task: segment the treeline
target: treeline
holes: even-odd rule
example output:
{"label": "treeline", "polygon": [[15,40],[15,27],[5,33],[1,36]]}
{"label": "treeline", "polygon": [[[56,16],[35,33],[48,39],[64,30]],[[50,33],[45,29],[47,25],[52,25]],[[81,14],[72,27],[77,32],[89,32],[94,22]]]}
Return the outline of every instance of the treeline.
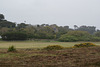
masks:
{"label": "treeline", "polygon": [[36,39],[52,39],[62,41],[68,41],[66,42],[75,41],[100,41],[100,31],[95,29],[97,28],[94,26],[82,26],[78,27],[77,25],[74,25],[74,29],[69,28],[69,26],[58,26],[55,24],[50,25],[48,24],[35,25],[27,24],[23,23],[17,24],[16,23],[5,20],[5,18],[3,14],[0,14],[0,35],[2,38],[2,40],[21,40]]}

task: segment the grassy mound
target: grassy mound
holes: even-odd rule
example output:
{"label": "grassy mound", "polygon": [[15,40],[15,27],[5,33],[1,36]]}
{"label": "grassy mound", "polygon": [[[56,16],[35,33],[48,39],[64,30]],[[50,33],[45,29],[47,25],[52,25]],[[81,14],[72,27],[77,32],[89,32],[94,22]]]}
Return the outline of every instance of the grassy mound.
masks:
{"label": "grassy mound", "polygon": [[75,44],[74,47],[86,47],[97,46],[95,44],[91,43],[81,43],[79,44]]}
{"label": "grassy mound", "polygon": [[46,50],[59,50],[63,49],[63,47],[59,45],[50,45],[44,48]]}

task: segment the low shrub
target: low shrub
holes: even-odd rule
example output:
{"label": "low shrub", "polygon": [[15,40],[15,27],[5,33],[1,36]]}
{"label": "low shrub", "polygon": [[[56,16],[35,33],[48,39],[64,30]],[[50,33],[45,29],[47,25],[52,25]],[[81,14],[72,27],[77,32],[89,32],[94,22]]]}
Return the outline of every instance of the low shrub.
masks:
{"label": "low shrub", "polygon": [[8,52],[12,52],[16,51],[16,49],[13,45],[8,48]]}
{"label": "low shrub", "polygon": [[63,47],[59,45],[50,45],[44,48],[46,50],[59,50],[63,49]]}
{"label": "low shrub", "polygon": [[97,46],[95,44],[91,43],[81,43],[79,44],[75,44],[74,47],[86,47]]}

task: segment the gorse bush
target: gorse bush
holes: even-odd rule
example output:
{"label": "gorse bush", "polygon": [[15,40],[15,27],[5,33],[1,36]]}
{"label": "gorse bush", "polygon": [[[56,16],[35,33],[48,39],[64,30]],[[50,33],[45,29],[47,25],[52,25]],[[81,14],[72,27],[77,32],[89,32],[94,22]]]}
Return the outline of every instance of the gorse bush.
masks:
{"label": "gorse bush", "polygon": [[82,43],[80,44],[75,44],[74,47],[86,47],[97,46],[95,44],[91,43]]}
{"label": "gorse bush", "polygon": [[46,50],[59,50],[63,49],[63,47],[59,45],[50,45],[44,48]]}
{"label": "gorse bush", "polygon": [[16,49],[13,45],[8,48],[8,52],[12,52],[16,51]]}

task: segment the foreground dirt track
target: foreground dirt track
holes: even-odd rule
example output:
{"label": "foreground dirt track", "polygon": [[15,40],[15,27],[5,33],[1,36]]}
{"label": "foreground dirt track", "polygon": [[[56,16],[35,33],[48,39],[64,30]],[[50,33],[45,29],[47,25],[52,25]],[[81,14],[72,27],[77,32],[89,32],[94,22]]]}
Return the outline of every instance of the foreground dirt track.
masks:
{"label": "foreground dirt track", "polygon": [[19,49],[18,52],[10,53],[6,52],[6,49],[0,49],[0,67],[100,67],[100,47],[90,47],[88,48],[73,48],[61,50],[55,51],[38,50],[30,49]]}

